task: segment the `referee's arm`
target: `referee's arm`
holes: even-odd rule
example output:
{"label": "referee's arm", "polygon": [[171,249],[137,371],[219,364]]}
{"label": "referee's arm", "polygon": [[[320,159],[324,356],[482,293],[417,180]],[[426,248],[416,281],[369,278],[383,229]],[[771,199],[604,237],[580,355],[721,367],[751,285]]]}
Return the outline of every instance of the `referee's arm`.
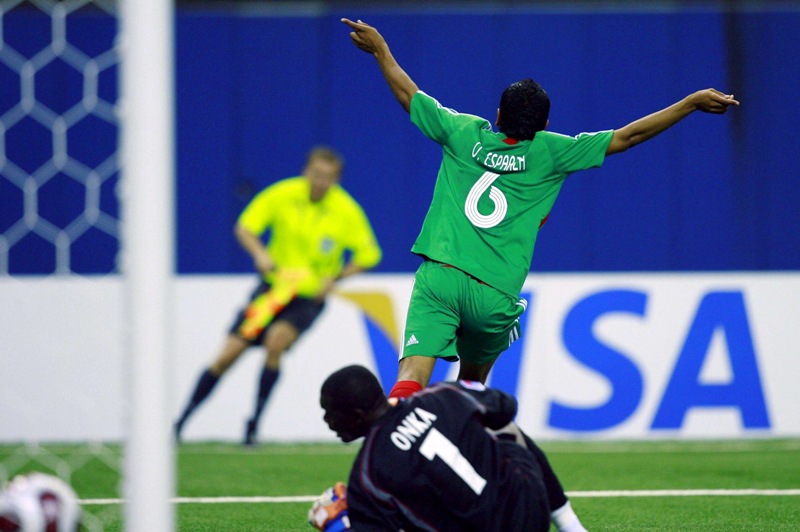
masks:
{"label": "referee's arm", "polygon": [[253,259],[255,269],[263,275],[265,275],[275,270],[275,264],[265,247],[259,236],[253,233],[241,224],[237,223],[234,229],[235,236],[242,247]]}

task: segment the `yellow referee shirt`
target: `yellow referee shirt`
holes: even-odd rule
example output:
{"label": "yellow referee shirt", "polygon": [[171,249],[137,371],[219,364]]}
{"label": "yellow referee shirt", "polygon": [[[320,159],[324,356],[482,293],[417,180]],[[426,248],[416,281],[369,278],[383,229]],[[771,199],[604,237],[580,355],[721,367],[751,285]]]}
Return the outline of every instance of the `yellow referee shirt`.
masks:
{"label": "yellow referee shirt", "polygon": [[345,253],[349,251],[353,263],[366,269],[372,268],[379,263],[382,253],[370,224],[362,208],[349,193],[337,184],[333,185],[320,202],[310,202],[310,185],[305,177],[299,176],[281,180],[263,190],[253,198],[239,217],[238,224],[254,234],[262,236],[266,231],[270,232],[267,248],[276,265],[276,274],[266,280],[274,284],[288,275],[300,296],[310,297],[316,295],[322,287],[324,280],[337,277],[344,265]]}

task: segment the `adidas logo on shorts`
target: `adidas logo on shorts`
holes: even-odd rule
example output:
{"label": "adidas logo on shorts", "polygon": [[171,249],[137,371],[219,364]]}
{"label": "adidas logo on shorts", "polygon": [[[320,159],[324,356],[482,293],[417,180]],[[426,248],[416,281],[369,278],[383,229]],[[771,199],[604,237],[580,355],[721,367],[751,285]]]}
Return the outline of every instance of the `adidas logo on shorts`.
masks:
{"label": "adidas logo on shorts", "polygon": [[405,345],[405,347],[410,347],[408,346],[414,345],[419,343],[414,334],[412,334]]}

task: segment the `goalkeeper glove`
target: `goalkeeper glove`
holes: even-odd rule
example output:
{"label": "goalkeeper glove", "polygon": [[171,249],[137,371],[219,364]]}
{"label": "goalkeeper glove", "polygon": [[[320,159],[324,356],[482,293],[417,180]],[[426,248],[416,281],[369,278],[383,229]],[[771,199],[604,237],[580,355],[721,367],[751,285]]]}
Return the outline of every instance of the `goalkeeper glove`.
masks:
{"label": "goalkeeper glove", "polygon": [[350,529],[350,523],[347,509],[346,486],[343,482],[337,482],[334,487],[326,490],[313,504],[308,514],[308,521],[312,526],[318,530],[326,532],[339,532]]}

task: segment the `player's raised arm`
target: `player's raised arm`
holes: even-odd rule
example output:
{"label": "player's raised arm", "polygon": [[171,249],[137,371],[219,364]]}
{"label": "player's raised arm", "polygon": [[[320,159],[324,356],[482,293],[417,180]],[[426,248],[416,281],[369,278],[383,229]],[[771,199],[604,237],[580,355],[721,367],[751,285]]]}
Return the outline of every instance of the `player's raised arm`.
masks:
{"label": "player's raised arm", "polygon": [[622,152],[634,146],[652,138],[675,124],[696,110],[708,113],[719,114],[724,114],[731,105],[740,105],[731,95],[727,95],[714,89],[706,89],[695,92],[668,107],[639,119],[615,131],[605,154],[609,155]]}
{"label": "player's raised arm", "polygon": [[417,85],[399,65],[392,55],[388,45],[384,39],[376,29],[360,20],[356,22],[344,18],[340,20],[353,30],[350,34],[350,38],[357,47],[375,57],[382,72],[392,92],[404,109],[409,113],[411,100],[418,89]]}

